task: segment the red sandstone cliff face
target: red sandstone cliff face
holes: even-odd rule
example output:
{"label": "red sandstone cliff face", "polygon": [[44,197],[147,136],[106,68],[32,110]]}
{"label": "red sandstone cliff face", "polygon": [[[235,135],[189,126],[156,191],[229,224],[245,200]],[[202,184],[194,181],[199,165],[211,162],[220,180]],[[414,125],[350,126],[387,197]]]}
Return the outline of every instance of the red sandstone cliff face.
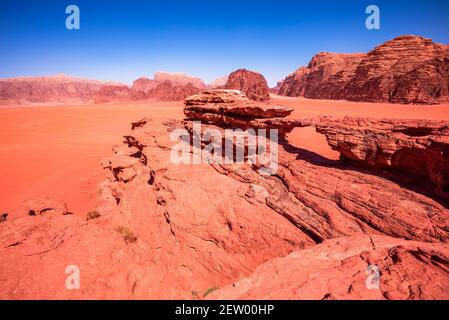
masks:
{"label": "red sandstone cliff face", "polygon": [[260,101],[266,101],[270,100],[269,91],[268,85],[264,77],[259,73],[251,71],[244,69],[240,69],[235,71],[230,74],[225,87],[227,89],[231,89],[240,90],[245,93],[247,97],[251,100]]}
{"label": "red sandstone cliff face", "polygon": [[285,79],[281,84],[278,92],[280,95],[293,96],[303,96],[310,98],[332,99],[336,98],[341,90],[345,87],[347,83],[353,76],[357,67],[365,55],[363,54],[341,54],[322,52],[313,57],[308,66],[299,69]]}
{"label": "red sandstone cliff face", "polygon": [[314,57],[308,67],[299,69],[284,80],[279,90],[279,94],[290,96],[304,96],[308,98],[327,99],[344,99],[356,101],[386,102],[412,104],[430,104],[443,103],[449,101],[449,46],[435,43],[430,39],[417,36],[400,36],[377,47],[367,54],[344,55],[338,54],[321,53]]}

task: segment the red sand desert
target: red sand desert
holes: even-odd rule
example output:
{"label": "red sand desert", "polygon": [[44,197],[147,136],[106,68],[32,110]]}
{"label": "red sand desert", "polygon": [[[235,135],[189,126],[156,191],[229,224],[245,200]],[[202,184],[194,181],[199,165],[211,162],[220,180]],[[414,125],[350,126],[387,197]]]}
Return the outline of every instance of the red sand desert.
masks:
{"label": "red sand desert", "polygon": [[[67,203],[69,208],[73,213],[82,215],[95,208],[98,191],[98,183],[104,179],[104,174],[100,164],[101,160],[111,155],[111,146],[121,143],[120,138],[129,128],[131,122],[146,117],[163,120],[176,119],[181,120],[183,116],[183,102],[165,103],[161,102],[147,103],[136,103],[85,105],[68,105],[25,107],[5,107],[0,109],[2,134],[0,138],[0,172],[3,178],[0,198],[1,210],[7,212],[19,205],[26,199],[53,196]],[[301,98],[289,98],[277,96],[275,98],[279,103],[295,108],[292,117],[300,118],[324,115],[340,117],[351,116],[382,118],[386,115],[390,118],[449,120],[449,104],[434,106],[411,106],[374,103],[358,103],[342,101],[316,100]],[[338,159],[338,153],[330,149],[323,136],[316,133],[313,128],[297,128],[289,136],[290,141],[296,146],[315,152],[331,159]]]}

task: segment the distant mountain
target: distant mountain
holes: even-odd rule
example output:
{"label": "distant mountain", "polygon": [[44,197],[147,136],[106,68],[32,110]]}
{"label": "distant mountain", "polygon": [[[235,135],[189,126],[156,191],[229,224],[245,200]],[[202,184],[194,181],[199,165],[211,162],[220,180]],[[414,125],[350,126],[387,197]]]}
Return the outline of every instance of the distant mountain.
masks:
{"label": "distant mountain", "polygon": [[11,104],[50,103],[86,103],[91,102],[98,103],[155,100],[166,101],[182,100],[188,96],[205,89],[206,87],[203,80],[180,73],[170,73],[156,72],[154,79],[142,78],[136,79],[131,87],[118,82],[108,81],[99,81],[68,76],[61,74],[51,76],[33,77],[21,77],[6,79],[0,79],[0,104]]}
{"label": "distant mountain", "polygon": [[6,79],[0,79],[0,103],[4,104],[13,103],[17,104],[45,102],[86,102],[105,85],[118,84],[113,82],[105,82],[68,76],[61,74],[51,76],[33,77],[21,77]]}

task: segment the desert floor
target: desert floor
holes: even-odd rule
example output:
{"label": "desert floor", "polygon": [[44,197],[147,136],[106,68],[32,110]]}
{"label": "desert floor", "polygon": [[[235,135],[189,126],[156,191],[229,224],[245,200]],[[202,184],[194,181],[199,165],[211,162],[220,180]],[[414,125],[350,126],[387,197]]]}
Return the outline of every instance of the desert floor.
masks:
{"label": "desert floor", "polygon": [[[50,195],[66,202],[73,213],[83,215],[95,208],[98,191],[97,186],[105,174],[100,165],[100,161],[112,155],[111,146],[121,143],[121,138],[130,128],[130,123],[143,117],[149,117],[156,120],[183,119],[183,102],[167,103],[150,103],[90,105],[27,106],[0,108],[0,212],[7,212],[20,204],[24,200]],[[275,101],[295,108],[292,117],[298,118],[322,115],[341,117],[348,116],[357,116],[383,118],[399,118],[449,120],[449,105],[431,106],[410,106],[368,103],[354,103],[343,101],[310,100],[302,98],[275,97]],[[338,154],[329,148],[323,136],[316,133],[313,128],[302,128],[293,130],[289,137],[292,144],[334,159],[338,158]]]}

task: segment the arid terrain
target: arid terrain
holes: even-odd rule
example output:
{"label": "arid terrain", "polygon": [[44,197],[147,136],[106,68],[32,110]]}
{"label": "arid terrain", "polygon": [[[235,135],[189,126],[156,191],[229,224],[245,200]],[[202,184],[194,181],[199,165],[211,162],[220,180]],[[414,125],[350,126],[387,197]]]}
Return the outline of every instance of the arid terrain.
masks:
{"label": "arid terrain", "polygon": [[301,67],[270,89],[263,74],[242,68],[207,84],[199,78],[180,73],[155,73],[153,80],[142,76],[129,85],[64,76],[26,77],[0,80],[0,299],[262,299],[449,299],[449,114],[448,93],[449,47],[423,37],[405,35],[383,43],[367,53],[347,54],[321,52],[314,56],[307,67]]}
{"label": "arid terrain", "polygon": [[[194,166],[187,170],[169,166],[172,175],[190,181],[185,190],[180,184],[162,186],[165,190],[176,190],[177,203],[177,211],[187,205],[183,214],[177,218],[173,212],[176,227],[185,231],[172,231],[179,244],[163,244],[166,235],[159,214],[150,210],[148,218],[139,213],[122,211],[121,217],[103,213],[105,206],[100,183],[108,174],[99,163],[112,155],[111,146],[120,145],[130,128],[130,124],[143,118],[151,119],[151,129],[159,133],[159,139],[168,140],[169,136],[162,122],[184,119],[182,102],[133,103],[90,105],[65,105],[0,108],[2,129],[0,154],[2,181],[0,200],[2,212],[9,213],[8,222],[1,225],[3,251],[0,263],[2,287],[0,294],[1,298],[203,298],[203,293],[210,289],[212,298],[304,298],[321,299],[321,292],[328,291],[330,298],[381,298],[374,291],[354,290],[354,294],[339,294],[335,284],[328,284],[326,289],[304,288],[303,293],[284,290],[296,282],[302,282],[300,274],[285,284],[275,281],[283,290],[273,289],[265,282],[261,287],[257,284],[245,294],[228,289],[214,290],[249,275],[264,261],[282,257],[295,250],[302,247],[310,248],[313,241],[295,234],[294,224],[286,223],[259,205],[255,209],[245,208],[240,200],[231,212],[240,215],[247,210],[256,210],[270,220],[275,233],[264,240],[244,240],[246,236],[238,235],[236,239],[226,237],[220,240],[206,240],[221,227],[221,222],[207,221],[220,212],[226,216],[230,214],[226,204],[242,187],[217,173],[206,164]],[[386,113],[391,118],[449,120],[449,105],[430,106],[410,106],[374,103],[360,103],[273,96],[274,101],[293,108],[292,119],[321,116],[382,118]],[[339,153],[329,148],[324,136],[316,133],[314,127],[295,128],[288,136],[289,144],[331,160],[338,159]],[[41,199],[48,196],[66,203],[71,216],[52,217],[45,215],[40,218],[21,216],[16,209],[26,199]],[[224,267],[208,273],[201,271],[209,262],[197,260],[184,250],[207,250],[208,242],[219,248],[211,261]],[[72,264],[81,265],[81,290],[65,290],[65,267]],[[114,228],[129,223],[138,237],[137,244],[124,242]],[[245,214],[235,222],[255,235],[266,228]],[[185,239],[188,225],[197,225],[204,240]],[[203,207],[202,215],[190,206],[207,201],[204,193],[216,196],[213,203]],[[88,211],[99,211],[103,215],[98,219],[85,222]],[[361,275],[359,280],[350,280],[359,287],[364,286],[366,275]],[[159,165],[169,160],[166,152],[157,156]],[[156,201],[169,202],[174,195],[163,195]],[[389,298],[407,298],[396,289]],[[144,200],[134,199],[135,204],[143,209],[147,206]],[[336,268],[333,261],[322,274],[327,274]],[[394,240],[378,238],[380,247]],[[260,242],[270,242],[265,253]],[[333,253],[340,244],[334,245],[327,243]],[[140,197],[137,189],[127,196]],[[312,260],[304,269],[317,267]],[[19,238],[31,233],[35,235],[27,240]],[[428,294],[414,297],[432,297],[436,289]],[[352,245],[366,241],[356,237]],[[207,179],[203,182],[194,182],[193,177]],[[202,274],[205,276],[191,278],[189,274]],[[198,194],[197,183],[205,189]],[[302,268],[292,262],[289,268]],[[195,219],[187,223],[177,219]],[[347,255],[352,249],[341,249]],[[216,212],[207,212],[210,205]],[[158,258],[158,251],[167,251]],[[350,268],[367,268],[363,265]],[[277,240],[279,231],[283,237]],[[402,245],[399,240],[393,246]],[[256,274],[251,277],[265,278]],[[19,261],[20,267],[13,267]],[[45,275],[40,272],[45,267]],[[157,273],[161,278],[153,278]],[[217,241],[224,244],[212,244]]]}
{"label": "arid terrain", "polygon": [[[0,138],[0,171],[3,178],[0,198],[1,210],[6,212],[21,204],[24,200],[46,196],[54,196],[66,202],[73,213],[82,215],[95,208],[98,192],[98,183],[104,179],[104,173],[99,161],[111,155],[111,146],[121,142],[120,137],[128,131],[131,122],[147,117],[161,122],[172,119],[181,120],[183,116],[183,102],[147,102],[89,105],[63,105],[23,107],[5,107],[0,109],[2,134]],[[358,103],[342,101],[320,100],[274,96],[275,101],[293,108],[292,118],[303,118],[322,115],[341,117],[350,116],[385,118],[385,113],[390,118],[449,120],[449,104],[434,106],[410,106],[373,103]],[[338,159],[338,152],[331,150],[322,135],[316,133],[313,128],[297,128],[288,136],[292,144],[319,154],[330,159]]]}

